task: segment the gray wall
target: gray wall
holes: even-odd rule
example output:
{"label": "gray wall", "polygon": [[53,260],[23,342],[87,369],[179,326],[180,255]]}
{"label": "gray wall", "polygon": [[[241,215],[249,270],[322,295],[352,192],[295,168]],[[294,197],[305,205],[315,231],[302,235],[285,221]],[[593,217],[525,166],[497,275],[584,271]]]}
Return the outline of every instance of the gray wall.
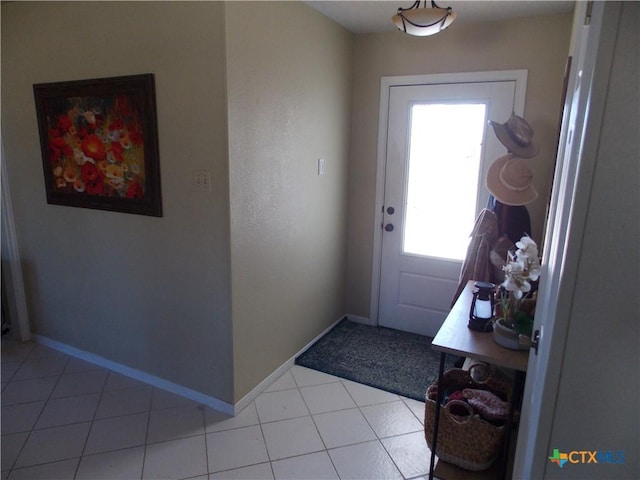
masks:
{"label": "gray wall", "polygon": [[534,183],[541,196],[528,207],[532,221],[532,235],[538,242],[543,236],[543,228],[555,159],[558,125],[562,100],[562,87],[571,31],[572,14],[563,14],[495,22],[456,24],[442,33],[431,37],[411,37],[398,31],[378,34],[357,35],[355,39],[353,116],[350,163],[347,297],[346,312],[366,317],[370,317],[374,220],[378,208],[375,204],[376,172],[378,142],[380,78],[384,76],[527,69],[528,79],[525,103],[525,117],[535,130],[535,139],[540,145],[540,153],[530,162],[535,176]]}
{"label": "gray wall", "polygon": [[598,96],[606,98],[601,131],[588,130],[589,140],[598,150],[585,153],[596,156],[591,192],[577,270],[576,285],[569,321],[555,412],[548,448],[549,454],[556,448],[563,452],[578,450],[625,452],[625,464],[568,464],[561,469],[547,461],[545,478],[587,478],[636,479],[640,477],[640,417],[637,409],[640,404],[640,356],[638,347],[640,338],[638,280],[640,276],[640,262],[638,247],[640,243],[640,146],[638,142],[640,101],[638,86],[640,82],[640,3],[622,1],[621,14],[618,18],[619,5],[613,2],[605,7],[605,22],[615,26],[619,20],[617,35],[601,38],[601,43],[612,48],[601,48],[598,63],[607,65],[611,58],[602,58],[613,50],[613,66],[596,77]]}

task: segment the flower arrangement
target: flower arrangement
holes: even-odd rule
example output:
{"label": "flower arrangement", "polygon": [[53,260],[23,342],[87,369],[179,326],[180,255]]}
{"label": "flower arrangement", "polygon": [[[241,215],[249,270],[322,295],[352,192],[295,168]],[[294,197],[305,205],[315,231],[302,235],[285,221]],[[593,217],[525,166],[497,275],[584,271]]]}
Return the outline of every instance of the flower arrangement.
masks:
{"label": "flower arrangement", "polygon": [[541,268],[537,245],[530,237],[525,235],[516,244],[517,250],[513,253],[508,251],[507,262],[502,268],[505,274],[505,279],[498,294],[497,320],[502,320],[503,324],[521,334],[530,335],[533,325],[533,316],[535,308],[535,297],[529,299],[532,288],[532,283],[539,279]]}
{"label": "flower arrangement", "polygon": [[115,99],[108,97],[74,97],[66,100],[62,111],[57,113],[57,117],[51,112],[47,135],[49,160],[55,180],[54,189],[59,192],[74,192],[87,195],[141,199],[144,195],[144,149],[141,123],[133,99],[126,95],[117,95]]}

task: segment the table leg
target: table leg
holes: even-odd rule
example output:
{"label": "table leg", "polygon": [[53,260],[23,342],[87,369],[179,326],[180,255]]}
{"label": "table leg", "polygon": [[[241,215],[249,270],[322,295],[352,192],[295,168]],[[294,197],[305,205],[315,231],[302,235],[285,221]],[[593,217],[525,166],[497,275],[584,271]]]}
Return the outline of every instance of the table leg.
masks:
{"label": "table leg", "polygon": [[440,361],[438,377],[438,385],[434,419],[432,442],[431,443],[431,454],[429,474],[429,480],[433,480],[433,475],[434,471],[438,432],[440,416],[440,408],[444,395],[443,382],[444,366],[447,353],[441,352],[440,357]]}
{"label": "table leg", "polygon": [[502,473],[501,478],[506,479],[507,477],[508,462],[510,442],[513,425],[513,421],[516,408],[520,403],[524,389],[525,377],[525,373],[520,371],[515,371],[515,375],[511,401],[510,400],[509,410],[505,433],[502,455]]}

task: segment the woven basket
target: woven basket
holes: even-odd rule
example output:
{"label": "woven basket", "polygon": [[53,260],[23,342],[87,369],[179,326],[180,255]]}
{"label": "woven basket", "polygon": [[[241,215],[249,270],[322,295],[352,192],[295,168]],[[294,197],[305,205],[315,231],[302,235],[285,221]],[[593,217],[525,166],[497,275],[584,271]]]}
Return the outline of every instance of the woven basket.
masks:
{"label": "woven basket", "polygon": [[[478,415],[473,413],[473,409],[464,402],[454,400],[445,405],[440,407],[440,414],[436,455],[441,460],[471,471],[480,471],[490,467],[500,453],[505,427],[495,425],[483,419]],[[444,392],[468,388],[487,390],[506,400],[509,395],[509,389],[505,382],[495,377],[490,377],[486,382],[480,383],[473,380],[469,371],[458,369],[452,369],[445,372],[443,376]],[[438,388],[437,379],[428,389],[426,394],[424,431],[428,446],[432,449],[433,431]],[[460,414],[460,410],[466,408],[466,412]]]}

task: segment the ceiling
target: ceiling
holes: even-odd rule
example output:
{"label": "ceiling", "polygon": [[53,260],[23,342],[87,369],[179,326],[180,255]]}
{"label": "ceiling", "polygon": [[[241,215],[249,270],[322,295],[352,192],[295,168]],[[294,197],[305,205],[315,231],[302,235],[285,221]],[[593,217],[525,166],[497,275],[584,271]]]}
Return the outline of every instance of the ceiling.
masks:
{"label": "ceiling", "polygon": [[[396,27],[392,24],[391,19],[399,7],[408,8],[414,1],[408,0],[350,1],[346,0],[321,1],[309,0],[304,2],[354,33],[374,33],[394,30]],[[495,0],[491,1],[479,0],[437,0],[437,5],[442,8],[451,7],[457,15],[456,23],[466,23],[502,20],[510,18],[548,15],[571,12],[575,2],[556,0],[549,1],[535,0],[519,0],[513,1]]]}

